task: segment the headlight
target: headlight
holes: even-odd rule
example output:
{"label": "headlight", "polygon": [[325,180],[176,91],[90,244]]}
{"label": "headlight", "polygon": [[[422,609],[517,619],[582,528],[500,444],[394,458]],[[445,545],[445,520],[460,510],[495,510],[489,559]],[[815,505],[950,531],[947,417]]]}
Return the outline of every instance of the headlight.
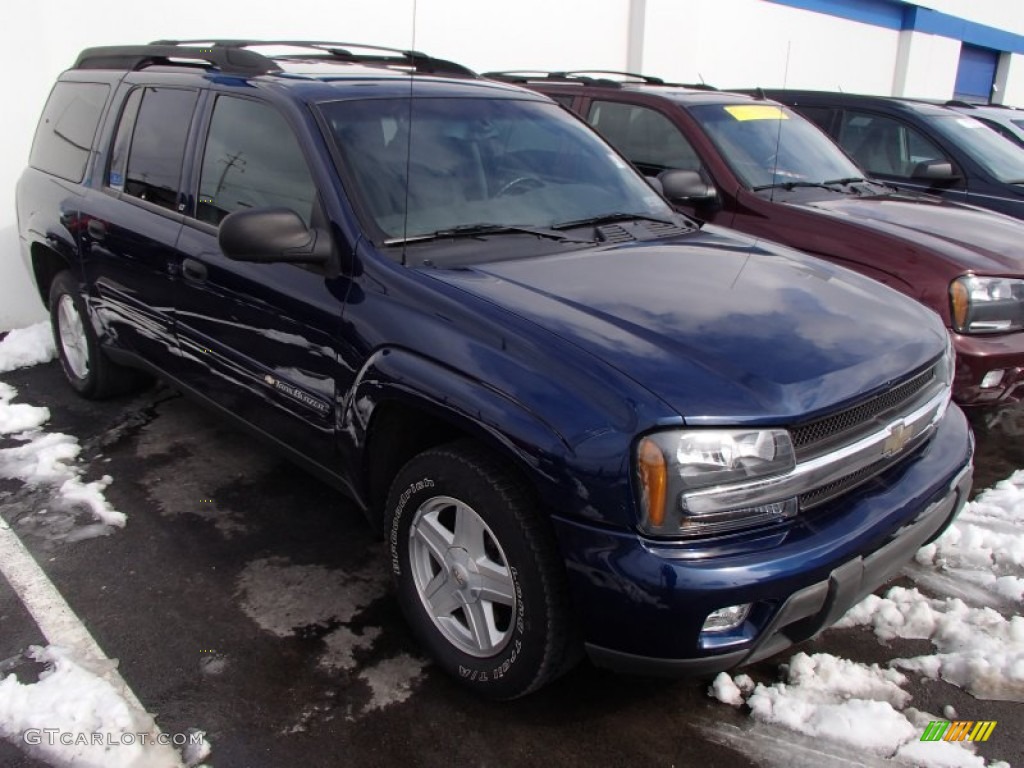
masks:
{"label": "headlight", "polygon": [[[648,533],[666,536],[691,536],[715,534],[792,517],[797,511],[796,497],[779,499],[768,487],[761,491],[754,480],[787,474],[796,467],[794,448],[788,432],[780,429],[708,429],[663,432],[645,436],[637,445],[636,462],[643,514],[642,526]],[[749,492],[740,499],[730,485],[747,484]]]}
{"label": "headlight", "polygon": [[1024,280],[967,275],[954,280],[950,286],[951,311],[954,329],[961,333],[989,333],[1013,331],[1024,328]]}

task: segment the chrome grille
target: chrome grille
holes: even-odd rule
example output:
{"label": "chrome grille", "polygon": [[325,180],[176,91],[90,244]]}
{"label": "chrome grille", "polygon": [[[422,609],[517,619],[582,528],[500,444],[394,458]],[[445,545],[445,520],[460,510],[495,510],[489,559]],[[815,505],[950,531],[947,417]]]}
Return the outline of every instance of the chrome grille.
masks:
{"label": "chrome grille", "polygon": [[877,429],[880,423],[895,415],[929,387],[936,380],[936,368],[933,366],[890,389],[864,402],[844,410],[792,428],[790,432],[798,460],[822,454],[837,443],[849,442],[859,436]]}

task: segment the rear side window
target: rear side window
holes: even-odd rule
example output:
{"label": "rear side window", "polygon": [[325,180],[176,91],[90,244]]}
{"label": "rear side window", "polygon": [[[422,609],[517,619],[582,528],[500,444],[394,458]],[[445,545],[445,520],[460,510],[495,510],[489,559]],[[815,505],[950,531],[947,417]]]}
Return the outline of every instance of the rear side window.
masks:
{"label": "rear side window", "polygon": [[679,130],[668,118],[652,109],[641,106],[595,100],[589,111],[588,122],[614,146],[645,174],[654,175],[668,169],[699,170],[701,164],[695,151]]}
{"label": "rear side window", "polygon": [[121,162],[127,148],[127,161],[123,175],[116,163],[111,166],[110,184],[131,196],[176,211],[186,140],[198,95],[194,90],[167,88],[145,88],[139,97],[132,93],[123,111],[115,140],[113,163]]}
{"label": "rear side window", "polygon": [[197,218],[216,226],[229,213],[245,209],[280,206],[296,211],[309,225],[316,195],[314,183],[295,134],[282,115],[269,105],[247,99],[219,96],[216,103],[203,156]]}
{"label": "rear side window", "polygon": [[77,183],[82,180],[103,107],[108,96],[109,86],[105,84],[76,82],[58,82],[53,89],[45,107],[36,133],[30,157],[30,165],[34,168]]}

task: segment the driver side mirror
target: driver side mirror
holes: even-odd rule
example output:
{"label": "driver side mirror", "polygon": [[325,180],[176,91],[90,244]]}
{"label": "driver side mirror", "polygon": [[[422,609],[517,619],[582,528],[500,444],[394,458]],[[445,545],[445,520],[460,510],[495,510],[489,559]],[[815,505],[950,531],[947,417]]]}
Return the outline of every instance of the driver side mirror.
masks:
{"label": "driver side mirror", "polygon": [[326,264],[332,260],[334,250],[329,231],[317,228],[308,228],[302,218],[291,209],[281,208],[260,208],[234,212],[225,217],[220,224],[218,239],[221,250],[228,258],[239,261],[262,263],[286,262],[293,263]]}
{"label": "driver side mirror", "polygon": [[661,172],[657,178],[661,185],[663,194],[669,201],[696,205],[709,203],[717,199],[717,191],[713,184],[705,181],[698,171],[673,169]]}
{"label": "driver side mirror", "polygon": [[951,181],[961,177],[955,172],[951,163],[943,160],[929,160],[917,164],[912,171],[911,178],[916,179],[934,181]]}

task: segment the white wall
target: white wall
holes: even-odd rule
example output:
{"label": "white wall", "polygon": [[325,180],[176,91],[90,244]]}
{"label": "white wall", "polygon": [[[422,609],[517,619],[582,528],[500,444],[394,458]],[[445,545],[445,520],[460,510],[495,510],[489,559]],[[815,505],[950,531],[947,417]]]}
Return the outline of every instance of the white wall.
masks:
{"label": "white wall", "polygon": [[922,0],[915,4],[982,24],[1018,34],[1024,34],[1024,4],[1017,0]]}
{"label": "white wall", "polygon": [[647,0],[647,23],[645,31],[644,72],[683,82],[705,81],[718,87],[760,86],[844,90],[888,94],[891,88],[898,40],[898,32],[757,0]]}
{"label": "white wall", "polygon": [[[233,37],[276,38],[331,38],[418,49],[467,64],[476,70],[507,69],[625,68],[629,59],[630,11],[644,13],[642,70],[681,82],[703,79],[718,86],[786,86],[890,94],[897,85],[908,95],[951,97],[959,50],[957,41],[917,34],[904,51],[904,68],[897,72],[901,33],[759,0],[373,0],[224,0],[166,5],[116,0],[6,0],[0,39],[10,61],[4,119],[0,124],[0,292],[0,330],[23,325],[44,315],[18,257],[14,207],[14,184],[26,162],[36,121],[53,81],[82,48],[94,45],[138,43],[160,38]],[[1024,35],[1024,3],[1019,0],[926,0],[929,7]],[[1005,102],[1024,105],[1024,57],[1014,55],[1006,65]]]}
{"label": "white wall", "polygon": [[959,63],[961,44],[959,40],[907,30],[899,32],[899,44],[896,67],[890,95],[917,98],[950,99],[953,95]]}
{"label": "white wall", "polygon": [[[95,45],[142,43],[161,38],[238,37],[290,39],[333,39],[408,48],[414,45],[413,0],[273,0],[223,0],[166,5],[117,0],[40,0],[21,2],[5,2],[0,41],[11,63],[6,80],[5,119],[0,122],[0,255],[0,330],[21,326],[44,317],[43,310],[19,258],[14,208],[14,185],[26,163],[36,122],[53,82],[83,48]],[[417,0],[415,47],[438,56],[453,59],[478,70],[535,67],[555,69],[578,65],[622,69],[626,59],[628,0],[515,0],[514,4],[459,0]],[[568,34],[571,28],[586,34]]]}

